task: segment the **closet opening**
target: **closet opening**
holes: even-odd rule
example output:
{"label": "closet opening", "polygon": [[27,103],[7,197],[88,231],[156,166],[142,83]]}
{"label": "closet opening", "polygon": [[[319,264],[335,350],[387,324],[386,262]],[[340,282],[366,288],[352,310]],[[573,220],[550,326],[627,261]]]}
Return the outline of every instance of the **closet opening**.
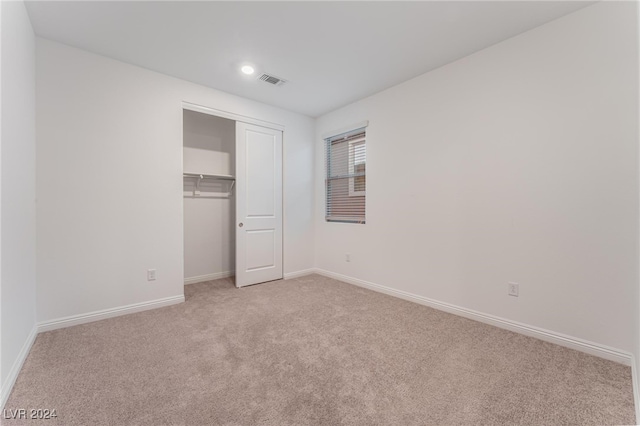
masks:
{"label": "closet opening", "polygon": [[283,127],[275,124],[183,103],[183,172],[184,282],[188,284],[230,277],[238,288],[283,278],[283,262],[282,153]]}
{"label": "closet opening", "polygon": [[235,280],[235,159],[235,121],[228,119],[189,110],[183,110],[183,184],[184,272],[185,284],[201,282],[230,277]]}

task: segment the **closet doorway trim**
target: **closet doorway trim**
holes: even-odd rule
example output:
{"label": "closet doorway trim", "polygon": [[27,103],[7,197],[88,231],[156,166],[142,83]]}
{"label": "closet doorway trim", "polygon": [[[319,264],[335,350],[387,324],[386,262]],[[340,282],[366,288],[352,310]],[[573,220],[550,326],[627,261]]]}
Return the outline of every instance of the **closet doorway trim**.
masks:
{"label": "closet doorway trim", "polygon": [[219,117],[256,125],[275,130],[284,131],[286,126],[279,124],[261,120],[225,111],[215,109],[183,101],[182,104],[183,109],[202,113]]}

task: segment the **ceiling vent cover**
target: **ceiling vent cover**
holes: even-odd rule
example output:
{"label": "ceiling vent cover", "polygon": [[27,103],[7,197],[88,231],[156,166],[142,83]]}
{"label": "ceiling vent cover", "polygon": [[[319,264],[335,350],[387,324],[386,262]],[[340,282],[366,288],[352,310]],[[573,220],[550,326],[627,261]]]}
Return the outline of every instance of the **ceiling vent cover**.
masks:
{"label": "ceiling vent cover", "polygon": [[278,77],[264,73],[257,79],[276,86],[280,86],[286,83],[286,81]]}

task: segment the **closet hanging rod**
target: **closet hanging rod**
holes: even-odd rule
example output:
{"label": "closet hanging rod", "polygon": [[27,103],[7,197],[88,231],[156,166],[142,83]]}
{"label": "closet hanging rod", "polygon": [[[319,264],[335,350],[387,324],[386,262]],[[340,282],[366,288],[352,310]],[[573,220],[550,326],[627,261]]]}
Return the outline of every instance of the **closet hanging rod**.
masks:
{"label": "closet hanging rod", "polygon": [[204,179],[215,179],[226,180],[230,180],[234,181],[236,179],[232,176],[228,175],[217,175],[209,174],[187,173],[183,173],[183,177],[195,178]]}
{"label": "closet hanging rod", "polygon": [[235,184],[235,178],[230,175],[214,175],[210,174],[188,173],[183,173],[183,178],[196,178],[195,187],[193,193],[194,197],[200,195],[200,184],[203,180],[207,179],[218,180],[230,181],[229,195],[231,195]]}

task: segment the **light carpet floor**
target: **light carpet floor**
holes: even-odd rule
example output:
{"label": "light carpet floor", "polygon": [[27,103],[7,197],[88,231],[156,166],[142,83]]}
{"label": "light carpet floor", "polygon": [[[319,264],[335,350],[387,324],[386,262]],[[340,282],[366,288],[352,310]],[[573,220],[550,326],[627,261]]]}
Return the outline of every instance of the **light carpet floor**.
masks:
{"label": "light carpet floor", "polygon": [[[267,283],[237,290],[229,279],[185,286],[186,303],[39,334],[4,409],[56,409],[57,419],[29,423],[41,425],[475,425],[548,425],[631,424],[635,422],[630,368],[589,355],[313,274],[299,279]],[[4,420],[3,425],[17,425],[29,422]]]}

